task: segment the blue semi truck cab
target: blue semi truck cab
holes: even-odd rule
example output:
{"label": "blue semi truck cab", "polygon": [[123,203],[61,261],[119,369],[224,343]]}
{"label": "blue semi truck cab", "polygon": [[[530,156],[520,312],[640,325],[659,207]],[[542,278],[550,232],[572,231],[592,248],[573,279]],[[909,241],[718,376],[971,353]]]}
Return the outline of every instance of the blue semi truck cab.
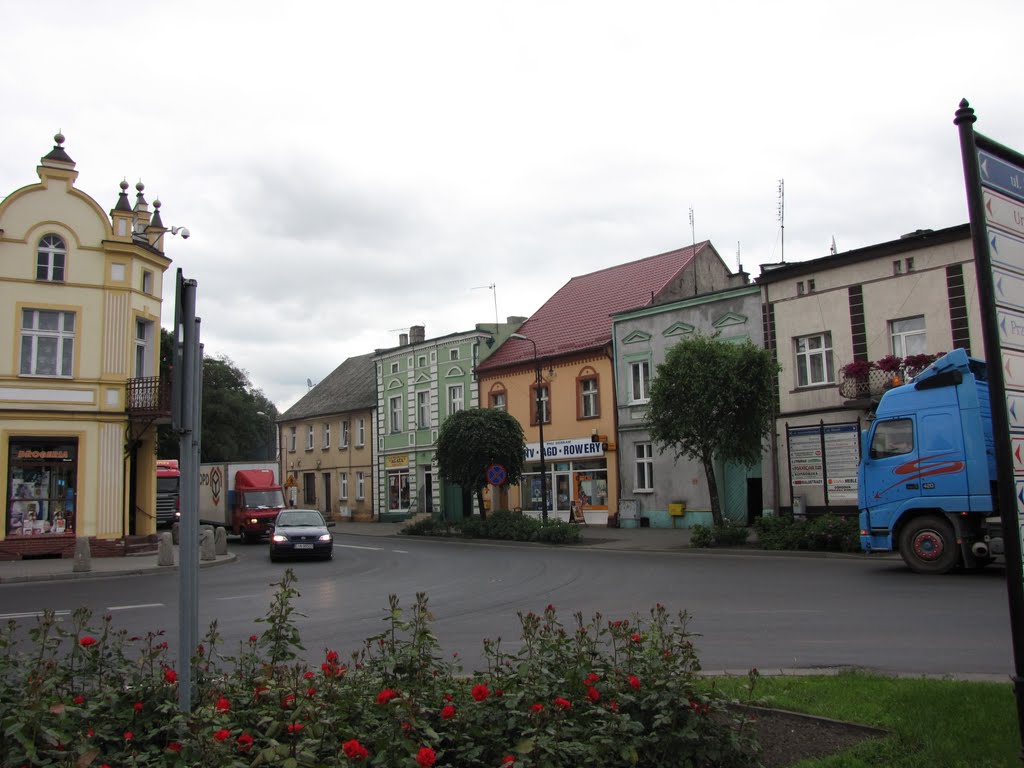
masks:
{"label": "blue semi truck cab", "polygon": [[969,358],[964,349],[956,349],[932,363],[912,381],[884,392],[872,423],[863,436],[858,474],[858,498],[861,548],[865,551],[898,551],[908,566],[918,573],[946,573],[957,567],[981,568],[1003,553],[1002,533],[996,505],[996,471],[994,441],[985,362]]}

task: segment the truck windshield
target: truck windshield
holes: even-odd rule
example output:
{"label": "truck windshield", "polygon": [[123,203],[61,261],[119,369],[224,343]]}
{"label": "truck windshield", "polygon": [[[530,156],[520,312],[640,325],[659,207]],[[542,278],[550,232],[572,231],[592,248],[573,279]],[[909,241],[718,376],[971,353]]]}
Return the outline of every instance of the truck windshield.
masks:
{"label": "truck windshield", "polygon": [[279,509],[284,507],[284,499],[282,489],[271,489],[269,490],[251,490],[245,492],[245,507],[250,509],[269,508],[275,508]]}
{"label": "truck windshield", "polygon": [[895,419],[876,423],[875,430],[871,445],[870,454],[871,458],[876,459],[886,458],[910,453],[914,449],[913,428],[913,423],[911,419]]}
{"label": "truck windshield", "polygon": [[179,488],[180,477],[157,477],[157,493],[177,493]]}

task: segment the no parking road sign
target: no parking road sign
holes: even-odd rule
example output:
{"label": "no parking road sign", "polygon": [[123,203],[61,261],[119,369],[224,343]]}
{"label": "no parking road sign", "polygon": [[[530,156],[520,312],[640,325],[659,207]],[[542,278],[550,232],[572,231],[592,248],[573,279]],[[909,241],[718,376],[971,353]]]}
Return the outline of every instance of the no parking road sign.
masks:
{"label": "no parking road sign", "polygon": [[493,485],[499,486],[505,484],[507,480],[507,471],[501,464],[493,464],[488,467],[486,474],[488,482]]}

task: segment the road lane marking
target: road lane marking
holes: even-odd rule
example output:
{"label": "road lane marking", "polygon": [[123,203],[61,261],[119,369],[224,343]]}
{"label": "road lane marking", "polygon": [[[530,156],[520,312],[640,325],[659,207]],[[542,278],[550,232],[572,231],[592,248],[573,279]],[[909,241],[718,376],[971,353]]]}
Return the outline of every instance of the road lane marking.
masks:
{"label": "road lane marking", "polygon": [[263,598],[265,595],[262,593],[251,593],[253,594],[237,595],[233,595],[222,597],[214,598],[219,601],[228,600],[234,600],[250,598]]}
{"label": "road lane marking", "polygon": [[337,548],[344,548],[362,550],[376,551],[380,551],[384,548],[378,547],[372,547],[355,545],[351,545],[335,544],[334,546]]}
{"label": "road lane marking", "polygon": [[150,603],[148,604],[142,604],[118,606],[110,606],[104,610],[111,611],[128,610],[145,608],[164,607],[164,603]]}
{"label": "road lane marking", "polygon": [[391,552],[393,553],[408,554],[409,552],[404,550],[392,549]]}
{"label": "road lane marking", "polygon": [[[16,619],[38,617],[42,617],[45,612],[38,611],[40,612],[30,612],[14,613],[0,614],[0,620]],[[54,611],[52,612],[54,616],[68,616],[73,612],[69,610],[63,610],[61,611]]]}

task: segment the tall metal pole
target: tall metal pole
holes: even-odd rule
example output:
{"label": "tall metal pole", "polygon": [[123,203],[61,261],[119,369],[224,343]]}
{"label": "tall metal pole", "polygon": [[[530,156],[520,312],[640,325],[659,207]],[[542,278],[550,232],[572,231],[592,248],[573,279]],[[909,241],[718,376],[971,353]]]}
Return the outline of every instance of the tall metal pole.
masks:
{"label": "tall metal pole", "polygon": [[992,142],[974,134],[973,124],[977,120],[966,99],[961,101],[954,120],[959,132],[979,296],[982,318],[982,325],[998,476],[997,497],[1003,533],[1011,635],[1015,667],[1012,679],[1017,708],[1020,747],[1019,756],[1024,758],[1024,568],[1021,555],[1020,520],[1014,475],[1013,448],[1005,396],[1005,381],[991,257],[977,150],[978,141]]}
{"label": "tall metal pole", "polygon": [[533,339],[518,333],[512,333],[509,338],[527,341],[532,345],[535,370],[536,396],[535,404],[538,421],[542,502],[542,524],[546,526],[548,517],[548,504],[545,449],[543,426],[546,413],[542,395],[542,387],[543,383],[542,370],[536,343]]}
{"label": "tall metal pole", "polygon": [[542,502],[542,525],[546,525],[548,517],[548,495],[547,491],[545,450],[543,426],[547,410],[543,408],[542,387],[543,382],[541,365],[537,355],[536,344],[530,340],[534,345],[534,357],[536,370],[537,402],[537,407],[539,434],[540,462]]}

